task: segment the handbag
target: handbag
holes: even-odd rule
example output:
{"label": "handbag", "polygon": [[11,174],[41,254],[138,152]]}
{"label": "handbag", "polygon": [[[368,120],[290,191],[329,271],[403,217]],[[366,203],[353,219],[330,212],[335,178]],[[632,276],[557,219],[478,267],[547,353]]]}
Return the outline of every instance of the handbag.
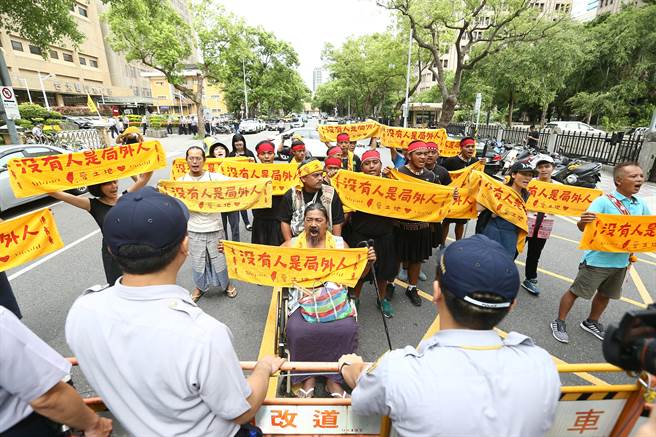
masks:
{"label": "handbag", "polygon": [[355,315],[354,311],[348,299],[348,293],[346,288],[333,283],[327,283],[322,286],[311,290],[299,286],[295,286],[302,294],[298,301],[300,308],[301,314],[308,323],[325,323],[350,317]]}

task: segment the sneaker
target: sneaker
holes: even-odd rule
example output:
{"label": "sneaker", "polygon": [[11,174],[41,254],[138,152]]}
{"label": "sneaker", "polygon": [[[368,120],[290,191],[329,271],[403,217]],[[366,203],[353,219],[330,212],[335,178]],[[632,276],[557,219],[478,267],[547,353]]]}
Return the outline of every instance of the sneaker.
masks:
{"label": "sneaker", "polygon": [[247,231],[252,231],[252,225],[250,224],[246,224],[245,227]]}
{"label": "sneaker", "polygon": [[[394,311],[392,306],[389,300],[385,298],[386,299],[383,299],[380,306],[379,307],[380,309],[382,306],[382,311],[383,315],[387,318],[392,318],[394,314]],[[378,306],[378,302],[377,305]]]}
{"label": "sneaker", "polygon": [[419,275],[419,280],[424,281],[428,280],[427,279],[427,275],[424,272],[420,270]]}
{"label": "sneaker", "polygon": [[395,285],[391,282],[387,284],[386,289],[386,300],[390,301],[393,300],[394,295],[395,291]]}
{"label": "sneaker", "polygon": [[404,282],[407,282],[408,280],[407,270],[402,268],[401,268],[397,276],[398,279]]}
{"label": "sneaker", "polygon": [[526,279],[522,282],[521,286],[530,293],[536,296],[539,296],[540,292],[540,291],[537,285],[538,283],[537,279]]}
{"label": "sneaker", "polygon": [[418,307],[422,305],[422,300],[420,296],[418,294],[417,288],[415,287],[408,287],[405,293],[413,305]]}
{"label": "sneaker", "polygon": [[605,330],[602,324],[595,320],[586,319],[580,323],[580,327],[584,330],[590,333],[599,339],[603,341],[605,334]]}
{"label": "sneaker", "polygon": [[569,337],[566,330],[566,324],[564,320],[555,319],[550,324],[552,332],[553,337],[558,341],[562,343],[569,343]]}

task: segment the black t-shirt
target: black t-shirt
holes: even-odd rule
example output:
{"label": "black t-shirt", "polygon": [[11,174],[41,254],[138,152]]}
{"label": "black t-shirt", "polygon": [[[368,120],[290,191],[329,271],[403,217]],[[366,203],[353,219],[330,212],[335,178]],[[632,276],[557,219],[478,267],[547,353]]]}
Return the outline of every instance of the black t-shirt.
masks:
{"label": "black t-shirt", "polygon": [[381,236],[393,232],[394,228],[393,219],[386,217],[371,214],[359,211],[355,211],[350,214],[350,221],[349,225],[352,229],[354,231],[360,234],[375,236]]}
{"label": "black t-shirt", "polygon": [[[278,210],[278,219],[282,222],[291,223],[292,216],[294,211],[293,206],[292,196],[296,188],[290,188],[282,197]],[[344,223],[344,213],[341,201],[337,193],[335,191],[331,204],[332,221],[333,225]],[[307,204],[312,201],[316,194],[316,201],[319,202],[322,195],[323,190],[319,190],[317,193],[310,193],[303,191],[303,195],[304,203]]]}
{"label": "black t-shirt", "polygon": [[233,149],[233,151],[229,153],[228,157],[233,157],[244,156],[250,158],[255,158],[255,156],[253,152],[247,149],[244,149],[246,150],[242,153],[236,153]]}
{"label": "black t-shirt", "polygon": [[436,174],[429,170],[423,169],[422,173],[418,175],[409,170],[406,165],[398,169],[398,171],[406,175],[423,180],[427,182],[435,183],[439,183]]}
{"label": "black t-shirt", "polygon": [[455,171],[463,169],[473,164],[479,160],[475,156],[466,161],[462,159],[459,155],[456,156],[450,157],[444,160],[443,164],[444,168],[448,171]]}
{"label": "black t-shirt", "polygon": [[89,212],[92,216],[98,225],[102,233],[103,228],[103,224],[105,217],[109,211],[113,206],[103,203],[99,199],[95,198],[90,198],[90,208]]}
{"label": "black t-shirt", "polygon": [[[353,154],[353,167],[355,167],[351,170],[355,172],[360,172],[361,170],[361,160],[354,152]],[[344,157],[343,159],[342,157],[342,168],[348,170],[348,157]]]}
{"label": "black t-shirt", "polygon": [[[527,144],[528,146],[537,147],[538,143],[538,140],[527,138]],[[539,131],[535,130],[533,131],[529,131],[528,136],[529,137],[531,137],[539,139]]]}
{"label": "black t-shirt", "polygon": [[251,210],[254,218],[261,220],[278,220],[278,213],[280,204],[284,196],[272,196],[272,204],[271,208],[255,209]]}
{"label": "black t-shirt", "polygon": [[436,182],[442,185],[449,185],[452,181],[452,180],[447,169],[446,169],[440,165],[436,164],[434,168],[431,170],[435,175],[437,179]]}

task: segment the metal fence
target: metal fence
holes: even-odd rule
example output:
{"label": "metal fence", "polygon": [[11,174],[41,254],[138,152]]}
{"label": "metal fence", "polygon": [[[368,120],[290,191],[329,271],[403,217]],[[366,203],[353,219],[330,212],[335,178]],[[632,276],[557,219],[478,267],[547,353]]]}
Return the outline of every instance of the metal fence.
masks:
{"label": "metal fence", "polygon": [[58,132],[55,137],[55,145],[69,149],[74,150],[86,147],[93,149],[96,149],[106,147],[102,137],[96,129],[83,129],[81,130],[69,130]]}

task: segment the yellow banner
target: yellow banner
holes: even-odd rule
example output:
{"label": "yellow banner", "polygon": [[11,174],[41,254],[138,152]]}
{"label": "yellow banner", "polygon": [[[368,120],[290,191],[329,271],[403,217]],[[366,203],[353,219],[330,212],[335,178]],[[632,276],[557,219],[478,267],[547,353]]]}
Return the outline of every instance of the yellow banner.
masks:
{"label": "yellow banner", "polygon": [[245,179],[268,178],[272,180],[272,192],[274,196],[284,195],[290,188],[300,182],[297,177],[298,164],[290,163],[281,163],[267,164],[244,162],[225,161],[219,167],[219,172],[226,176]]}
{"label": "yellow banner", "polygon": [[479,161],[474,163],[463,169],[455,171],[450,171],[449,174],[452,180],[451,186],[461,187],[465,187],[468,183],[469,176],[473,170],[480,171],[484,171],[485,164]]}
{"label": "yellow banner", "polygon": [[453,188],[436,184],[421,182],[409,182],[367,175],[362,173],[356,173],[344,170],[340,170],[331,180],[333,186],[337,191],[342,202],[351,209],[377,215],[400,219],[427,222],[441,222],[446,215],[453,200]]}
{"label": "yellow banner", "polygon": [[343,133],[348,133],[351,141],[380,136],[379,135],[379,130],[382,125],[372,120],[370,121],[350,124],[332,125],[319,125],[317,128],[321,142],[335,142],[338,134]]}
{"label": "yellow banner", "polygon": [[0,223],[0,254],[0,271],[4,271],[36,259],[42,256],[55,251],[63,247],[63,243],[61,239],[51,211],[46,208],[20,217]]}
{"label": "yellow banner", "polygon": [[482,172],[478,171],[473,171],[469,179],[469,185],[471,190],[477,188],[476,201],[495,214],[515,225],[520,229],[517,242],[517,250],[521,253],[525,243],[525,238],[528,231],[528,224],[526,206],[520,195],[510,187]]}
{"label": "yellow banner", "polygon": [[224,251],[226,258],[229,278],[260,285],[290,287],[296,284],[306,287],[316,287],[328,280],[345,286],[354,287],[362,274],[367,263],[367,248],[343,249],[325,249],[280,247],[243,243],[224,240]]}
{"label": "yellow banner", "polygon": [[601,190],[558,184],[543,182],[534,179],[528,184],[528,189],[531,195],[527,202],[527,209],[531,211],[548,213],[566,216],[573,216],[578,217],[587,210],[592,201],[603,194]]}
{"label": "yellow banner", "polygon": [[625,253],[642,252],[656,252],[656,216],[635,216],[602,214],[596,213],[596,219],[585,227],[578,249],[587,250],[595,250],[607,252],[621,252]]}
{"label": "yellow banner", "polygon": [[380,128],[380,140],[383,145],[387,147],[402,148],[407,148],[412,141],[418,140],[426,142],[434,142],[441,148],[447,139],[446,129],[420,129],[396,127],[381,125]]}
{"label": "yellow banner", "polygon": [[459,154],[461,150],[460,145],[460,139],[452,139],[448,138],[442,143],[438,143],[439,147],[439,155],[442,157],[450,157],[455,156]]}
{"label": "yellow banner", "polygon": [[157,141],[148,141],[143,143],[123,145],[68,154],[52,155],[30,158],[14,159],[9,161],[8,165],[11,187],[16,197],[26,197],[39,194],[57,191],[62,191],[89,185],[97,184],[143,173],[167,166],[165,153],[161,144]]}
{"label": "yellow banner", "polygon": [[[215,173],[219,172],[219,166],[224,162],[250,162],[250,158],[246,157],[231,157],[229,158],[207,158],[203,166],[203,170]],[[171,165],[170,179],[177,180],[189,172],[189,167],[185,158],[176,158]]]}
{"label": "yellow banner", "polygon": [[271,179],[260,179],[246,180],[236,179],[226,181],[206,182],[184,181],[160,180],[158,184],[159,190],[179,199],[187,206],[190,211],[208,213],[225,212],[252,209],[270,208],[272,204],[271,195]]}

